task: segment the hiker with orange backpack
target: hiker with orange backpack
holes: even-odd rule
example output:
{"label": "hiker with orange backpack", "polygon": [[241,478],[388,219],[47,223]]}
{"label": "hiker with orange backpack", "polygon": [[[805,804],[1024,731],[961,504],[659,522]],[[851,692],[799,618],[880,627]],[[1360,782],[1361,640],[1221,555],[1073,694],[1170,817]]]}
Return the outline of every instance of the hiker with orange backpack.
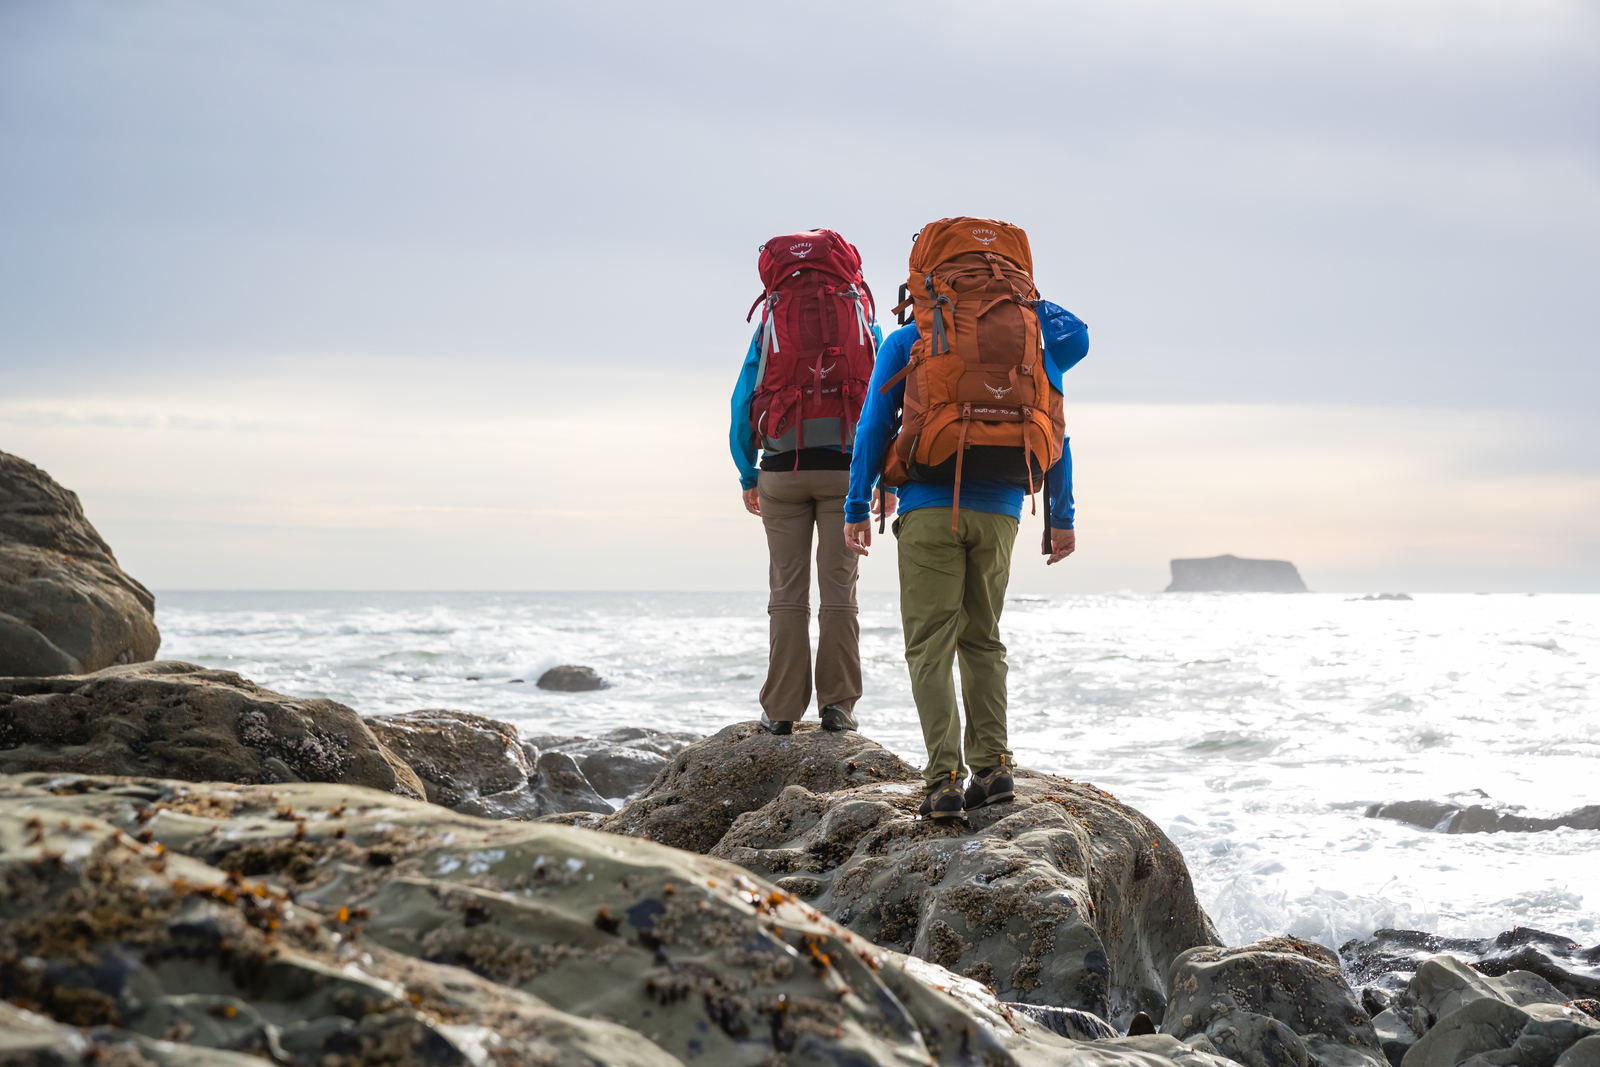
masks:
{"label": "hiker with orange backpack", "polygon": [[815,667],[815,690],[823,728],[834,731],[858,728],[853,709],[862,692],[856,593],[857,559],[844,545],[843,526],[853,443],[881,335],[857,250],[833,230],[819,229],[774,238],[761,246],[758,267],[764,288],[750,311],[762,310],[733,394],[730,442],[746,510],[762,519],[769,547],[769,669],[760,694],[762,726],[774,734],[789,735],[808,707],[813,693],[810,639],[810,553],[815,532],[819,613],[819,639]]}
{"label": "hiker with orange backpack", "polygon": [[[961,217],[930,223],[913,240],[909,279],[895,313],[914,312],[881,346],[857,432],[846,508],[845,542],[858,556],[868,555],[872,534],[867,496],[885,486],[897,488],[900,597],[909,677],[928,751],[922,817],[954,818],[973,808],[1013,799],[1012,755],[1006,734],[1007,666],[998,628],[1024,496],[1045,495],[1043,553],[1052,565],[1075,551],[1070,449],[1065,432],[1061,376],[1088,353],[1087,326],[1064,309],[1040,299],[1033,284],[1031,248],[1023,230],[996,220]],[[958,657],[966,722],[963,732],[951,667]]]}

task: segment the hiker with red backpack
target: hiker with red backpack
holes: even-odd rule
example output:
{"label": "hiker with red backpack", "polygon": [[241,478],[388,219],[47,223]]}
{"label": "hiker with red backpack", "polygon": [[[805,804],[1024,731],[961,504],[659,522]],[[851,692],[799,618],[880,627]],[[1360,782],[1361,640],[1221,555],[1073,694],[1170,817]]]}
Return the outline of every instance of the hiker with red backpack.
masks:
{"label": "hiker with red backpack", "polygon": [[[966,810],[1013,799],[1014,787],[1006,720],[1006,659],[998,628],[1024,496],[1045,496],[1042,553],[1052,565],[1075,551],[1070,449],[1065,430],[1061,376],[1088,353],[1087,328],[1076,316],[1039,298],[1033,283],[1031,250],[1023,230],[996,220],[961,217],[930,223],[914,238],[908,279],[895,312],[913,311],[881,346],[855,440],[844,533],[848,545],[857,555],[868,555],[872,532],[867,496],[887,485],[898,490],[897,536],[902,620],[911,686],[928,751],[921,816],[939,819],[961,817]],[[963,731],[951,667],[958,657],[966,722]]]}
{"label": "hiker with red backpack", "polygon": [[730,442],[746,509],[763,520],[769,548],[769,670],[760,694],[762,726],[774,734],[787,736],[808,708],[813,691],[810,640],[810,554],[815,532],[820,634],[815,665],[815,690],[823,728],[834,731],[857,729],[853,709],[862,692],[856,593],[857,558],[845,545],[843,531],[853,443],[881,335],[857,250],[833,230],[819,229],[774,238],[761,246],[758,267],[764,288],[750,312],[762,311],[733,394]]}

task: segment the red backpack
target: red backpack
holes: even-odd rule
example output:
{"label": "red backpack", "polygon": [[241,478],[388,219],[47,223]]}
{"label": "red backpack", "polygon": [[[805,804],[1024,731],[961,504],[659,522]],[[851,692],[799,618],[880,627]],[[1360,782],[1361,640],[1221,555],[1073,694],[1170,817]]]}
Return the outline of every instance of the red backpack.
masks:
{"label": "red backpack", "polygon": [[760,368],[749,417],[759,445],[769,452],[797,451],[805,447],[836,446],[849,453],[875,360],[875,305],[861,272],[861,260],[856,248],[832,230],[820,229],[772,238],[762,246],[758,267],[765,290],[752,306],[747,322],[759,305],[763,308]]}

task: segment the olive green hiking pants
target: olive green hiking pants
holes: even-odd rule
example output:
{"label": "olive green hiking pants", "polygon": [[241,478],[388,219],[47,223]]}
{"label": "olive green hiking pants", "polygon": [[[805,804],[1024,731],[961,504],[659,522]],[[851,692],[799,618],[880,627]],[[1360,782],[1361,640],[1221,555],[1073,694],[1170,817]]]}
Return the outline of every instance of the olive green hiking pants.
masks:
{"label": "olive green hiking pants", "polygon": [[[896,522],[903,629],[911,685],[928,753],[923,780],[931,789],[954,773],[963,778],[967,763],[978,770],[993,767],[1004,755],[1010,762],[1007,733],[1006,649],[999,637],[999,624],[1019,522],[1010,516],[962,509],[956,531],[951,529],[950,507],[929,507],[907,512]],[[963,733],[952,669],[959,658],[962,695],[967,720]]]}

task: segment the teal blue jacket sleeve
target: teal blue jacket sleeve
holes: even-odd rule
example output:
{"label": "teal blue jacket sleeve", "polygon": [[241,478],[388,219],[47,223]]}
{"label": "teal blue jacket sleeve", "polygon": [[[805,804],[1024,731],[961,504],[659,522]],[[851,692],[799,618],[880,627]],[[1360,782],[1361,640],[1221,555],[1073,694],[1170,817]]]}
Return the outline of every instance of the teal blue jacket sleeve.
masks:
{"label": "teal blue jacket sleeve", "polygon": [[756,441],[750,418],[751,405],[757,385],[756,378],[759,368],[761,331],[759,327],[753,336],[737,380],[731,401],[730,450],[739,473],[741,489],[748,490],[756,487],[758,478]]}

